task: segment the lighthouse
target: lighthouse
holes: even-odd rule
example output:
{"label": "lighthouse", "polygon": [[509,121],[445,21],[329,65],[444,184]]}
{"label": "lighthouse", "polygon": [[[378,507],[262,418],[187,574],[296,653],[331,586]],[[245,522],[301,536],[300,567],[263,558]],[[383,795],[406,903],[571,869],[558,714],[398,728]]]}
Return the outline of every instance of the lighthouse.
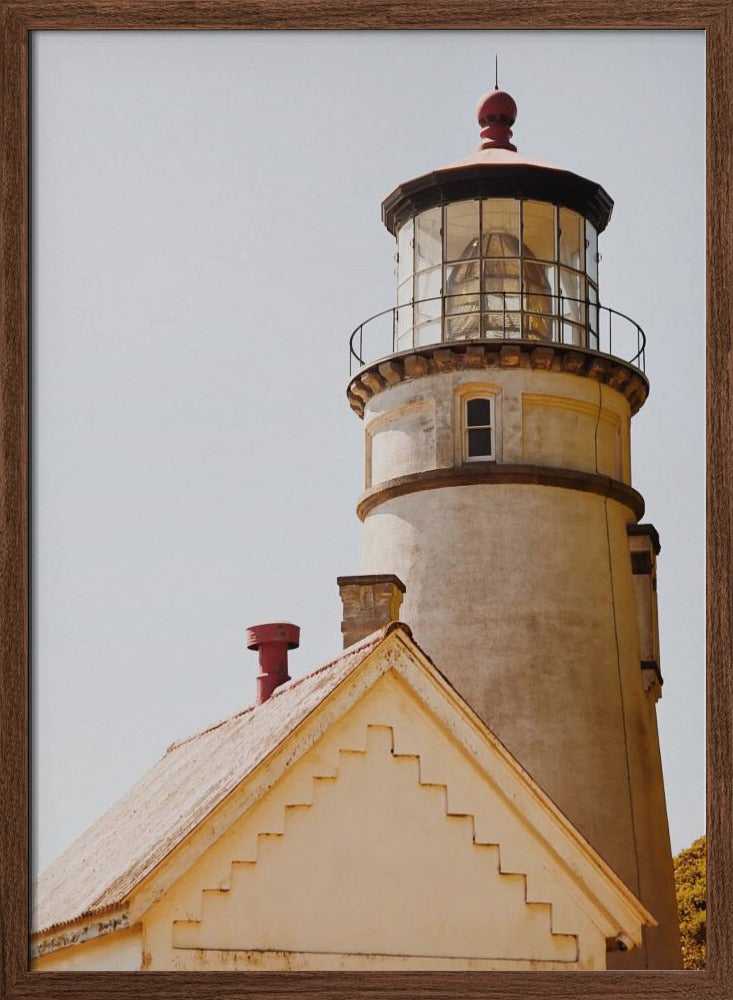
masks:
{"label": "lighthouse", "polygon": [[632,418],[646,401],[645,334],[620,304],[605,305],[600,297],[598,240],[609,222],[614,202],[599,183],[521,155],[511,138],[518,108],[510,95],[496,88],[479,100],[480,149],[464,159],[400,184],[382,203],[382,219],[398,245],[396,306],[359,325],[351,338],[350,406],[364,422],[365,482],[356,510],[363,523],[362,574],[394,574],[405,586],[401,617],[451,684],[658,921],[639,950],[609,955],[609,968],[679,968],[679,933],[656,715],[662,688],[656,616],[657,531],[644,520],[644,500],[631,483],[630,431]]}

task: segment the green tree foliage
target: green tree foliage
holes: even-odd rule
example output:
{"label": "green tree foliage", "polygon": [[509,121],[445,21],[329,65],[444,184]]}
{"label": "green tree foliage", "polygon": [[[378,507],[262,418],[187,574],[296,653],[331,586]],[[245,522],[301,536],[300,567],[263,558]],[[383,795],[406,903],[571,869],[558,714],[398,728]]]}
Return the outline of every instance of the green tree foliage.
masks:
{"label": "green tree foliage", "polygon": [[704,969],[706,958],[706,839],[703,835],[688,848],[681,851],[674,859],[674,865],[684,969]]}

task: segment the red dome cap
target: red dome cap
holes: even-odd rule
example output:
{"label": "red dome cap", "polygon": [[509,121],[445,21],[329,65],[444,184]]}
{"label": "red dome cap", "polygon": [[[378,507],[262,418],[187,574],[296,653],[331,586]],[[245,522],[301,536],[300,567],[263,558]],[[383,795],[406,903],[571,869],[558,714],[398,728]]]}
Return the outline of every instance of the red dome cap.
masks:
{"label": "red dome cap", "polygon": [[517,107],[515,102],[509,94],[497,88],[487,93],[480,98],[477,107],[477,120],[482,127],[481,135],[482,143],[479,149],[500,148],[516,151],[516,147],[510,142],[512,134],[511,127],[515,122],[517,114]]}

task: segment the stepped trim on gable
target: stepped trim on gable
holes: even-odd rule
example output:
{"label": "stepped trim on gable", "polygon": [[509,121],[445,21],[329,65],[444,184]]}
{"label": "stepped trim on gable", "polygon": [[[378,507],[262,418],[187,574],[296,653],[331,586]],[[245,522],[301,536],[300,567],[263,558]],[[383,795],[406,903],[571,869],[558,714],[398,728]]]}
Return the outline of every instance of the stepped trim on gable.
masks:
{"label": "stepped trim on gable", "polygon": [[[287,818],[296,811],[310,810],[318,806],[318,787],[342,781],[343,770],[342,761],[348,757],[366,759],[367,755],[380,753],[375,737],[379,732],[388,734],[389,748],[395,763],[414,761],[416,773],[416,786],[427,791],[442,793],[442,812],[445,818],[465,821],[471,844],[479,851],[491,850],[496,856],[496,873],[500,880],[522,880],[522,901],[524,906],[546,910],[548,943],[553,942],[547,954],[530,956],[527,960],[565,964],[577,963],[579,956],[578,935],[556,931],[553,920],[553,903],[549,900],[531,898],[528,886],[527,873],[506,868],[502,864],[501,844],[478,839],[474,814],[449,810],[447,784],[423,780],[421,756],[415,753],[394,753],[394,730],[392,726],[369,724],[367,728],[366,750],[340,748],[338,752],[338,763],[333,773],[312,775],[310,799],[286,803],[282,808],[282,829],[269,829],[257,832],[255,858],[231,861],[228,882],[215,888],[201,889],[200,919],[173,922],[173,947],[179,949],[242,951],[251,947],[256,951],[265,950],[250,942],[239,942],[236,947],[208,944],[203,932],[208,911],[235,905],[235,894],[240,897],[245,888],[235,886],[238,873],[254,872],[257,865],[264,863],[262,850],[265,844],[283,842],[289,835]],[[479,960],[505,960],[508,956],[479,954],[464,957]],[[403,955],[401,951],[385,951],[379,953],[388,956]],[[435,958],[447,958],[452,956],[436,954]],[[273,856],[271,863],[278,863]]]}

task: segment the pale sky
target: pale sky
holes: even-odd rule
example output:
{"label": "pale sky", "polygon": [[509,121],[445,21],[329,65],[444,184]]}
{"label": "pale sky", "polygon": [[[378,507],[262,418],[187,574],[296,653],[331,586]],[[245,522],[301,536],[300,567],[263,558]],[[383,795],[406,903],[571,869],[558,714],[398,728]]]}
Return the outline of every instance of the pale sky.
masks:
{"label": "pale sky", "polygon": [[397,184],[469,154],[478,144],[475,101],[493,85],[494,53],[500,53],[500,83],[519,104],[514,139],[521,153],[592,178],[615,198],[613,217],[600,243],[600,301],[635,318],[646,331],[650,398],[632,423],[633,480],[662,539],[658,588],[664,697],[657,705],[673,851],[704,833],[705,245],[704,207],[705,107],[704,32],[475,32],[33,33],[33,808],[34,869],[41,871],[155,762],[172,741],[253,701],[258,658],[243,646],[246,625],[286,619],[301,626],[301,648],[290,655],[291,674],[302,675],[339,652],[341,643],[337,576],[358,572],[361,529],[354,507],[363,486],[363,427],[346,402],[349,333],[361,320],[395,303],[394,241],[380,222],[380,202]]}

